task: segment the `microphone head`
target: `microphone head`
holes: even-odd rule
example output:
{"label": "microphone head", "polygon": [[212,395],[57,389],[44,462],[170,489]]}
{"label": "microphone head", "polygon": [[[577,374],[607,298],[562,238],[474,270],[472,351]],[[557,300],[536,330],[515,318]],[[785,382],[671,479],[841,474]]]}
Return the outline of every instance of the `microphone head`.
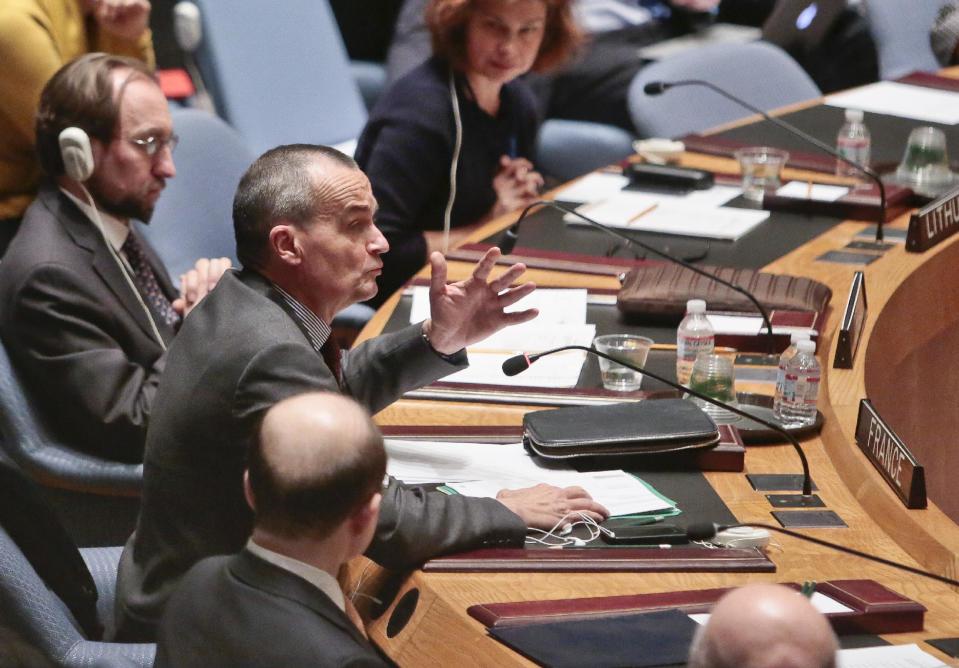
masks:
{"label": "microphone head", "polygon": [[647,95],[654,96],[659,95],[666,91],[669,87],[668,83],[660,81],[647,83],[642,90]]}
{"label": "microphone head", "polygon": [[511,254],[515,247],[518,238],[518,234],[515,228],[518,227],[518,222],[504,231],[497,245],[500,249],[503,255],[507,255]]}
{"label": "microphone head", "polygon": [[532,364],[532,360],[525,354],[521,354],[509,358],[502,363],[502,372],[507,376],[514,376],[526,370]]}
{"label": "microphone head", "polygon": [[686,529],[686,534],[690,540],[697,541],[709,540],[715,536],[717,532],[721,530],[721,526],[711,522],[691,523]]}

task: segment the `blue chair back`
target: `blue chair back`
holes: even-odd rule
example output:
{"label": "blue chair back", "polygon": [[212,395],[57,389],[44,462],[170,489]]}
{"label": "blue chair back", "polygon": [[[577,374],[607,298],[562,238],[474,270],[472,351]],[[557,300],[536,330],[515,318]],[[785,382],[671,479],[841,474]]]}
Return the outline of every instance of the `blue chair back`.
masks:
{"label": "blue chair back", "polygon": [[40,421],[30,404],[4,346],[0,342],[0,431],[3,448],[12,460],[33,478],[44,484],[82,492],[112,496],[137,496],[142,484],[142,464],[127,464],[107,460],[81,452],[52,438]]}
{"label": "blue chair back", "polygon": [[171,112],[175,130],[181,139],[174,157],[178,175],[169,181],[157,203],[152,222],[148,225],[139,225],[140,230],[160,256],[175,282],[181,274],[193,267],[197,257],[229,257],[236,266],[235,243],[232,220],[232,203],[239,179],[255,158],[254,154],[238,133],[217,117],[197,109],[175,109]]}
{"label": "blue chair back", "polygon": [[878,53],[880,76],[883,80],[895,79],[915,71],[934,71],[940,68],[931,47],[930,34],[938,12],[946,0],[864,0],[864,8],[871,33]]}
{"label": "blue chair back", "polygon": [[13,629],[28,643],[39,650],[60,666],[75,667],[99,666],[103,668],[148,668],[153,665],[156,645],[99,642],[86,639],[64,603],[50,591],[16,543],[4,528],[0,527],[0,625]]}
{"label": "blue chair back", "polygon": [[251,0],[196,0],[202,14],[203,38],[198,55],[198,64],[221,115],[242,134],[257,154],[281,144],[298,143],[338,144],[358,138],[367,119],[367,113],[358,85],[353,77],[346,49],[327,0],[284,0],[280,3]]}
{"label": "blue chair back", "polygon": [[628,100],[631,114],[640,136],[673,138],[714,127],[750,115],[747,110],[704,87],[678,87],[658,96],[649,96],[642,89],[649,82],[697,79],[708,81],[742,98],[751,104],[766,111],[820,96],[821,92],[806,72],[783,50],[765,41],[746,44],[724,44],[707,46],[667,58],[643,68],[631,83]]}

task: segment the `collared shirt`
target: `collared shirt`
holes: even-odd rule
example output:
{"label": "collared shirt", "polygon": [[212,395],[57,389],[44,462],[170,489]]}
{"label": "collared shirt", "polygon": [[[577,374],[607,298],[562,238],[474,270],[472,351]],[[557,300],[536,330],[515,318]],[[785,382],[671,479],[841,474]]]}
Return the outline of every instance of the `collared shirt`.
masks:
{"label": "collared shirt", "polygon": [[291,295],[273,282],[272,285],[282,297],[284,301],[291,310],[299,323],[306,331],[311,345],[318,354],[323,346],[332,333],[330,325],[321,320],[317,315]]}
{"label": "collared shirt", "polygon": [[314,586],[331,599],[340,610],[345,612],[345,598],[342,590],[337,580],[329,573],[299,560],[274,552],[256,544],[253,540],[249,539],[245,548],[255,556],[297,576],[305,580]]}

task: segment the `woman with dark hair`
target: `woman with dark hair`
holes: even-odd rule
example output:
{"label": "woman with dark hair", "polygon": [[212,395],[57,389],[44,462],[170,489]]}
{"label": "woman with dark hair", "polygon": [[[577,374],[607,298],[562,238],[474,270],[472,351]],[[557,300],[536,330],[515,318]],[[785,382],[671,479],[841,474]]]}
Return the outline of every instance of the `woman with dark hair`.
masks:
{"label": "woman with dark hair", "polygon": [[563,62],[580,40],[570,14],[570,0],[432,0],[425,13],[433,41],[433,57],[398,81],[378,101],[357,146],[356,159],[371,181],[379,207],[377,222],[390,244],[374,305],[381,303],[423,266],[432,250],[446,250],[492,217],[520,208],[536,199],[543,182],[531,162],[539,120],[531,91],[518,77],[531,70],[544,71]]}

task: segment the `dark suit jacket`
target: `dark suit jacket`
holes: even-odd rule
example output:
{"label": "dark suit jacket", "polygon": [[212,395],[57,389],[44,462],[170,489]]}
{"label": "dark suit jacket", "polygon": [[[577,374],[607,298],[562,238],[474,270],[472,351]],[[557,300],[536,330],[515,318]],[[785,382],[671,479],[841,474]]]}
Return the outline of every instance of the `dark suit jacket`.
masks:
{"label": "dark suit jacket", "polygon": [[[142,505],[137,527],[121,558],[118,580],[119,638],[150,640],[163,606],[179,579],[195,563],[206,556],[235,553],[243,547],[252,529],[252,517],[243,497],[242,478],[247,448],[259,420],[267,409],[286,397],[311,391],[339,389],[323,358],[313,348],[275,289],[259,274],[247,271],[226,273],[215,288],[186,319],[168,354],[167,368],[155,402],[146,445]],[[491,544],[520,544],[526,534],[523,521],[495,500],[450,496],[405,487],[392,480],[385,489],[376,535],[367,555],[390,568],[414,567],[434,555]],[[422,338],[419,324],[365,343],[344,357],[345,391],[374,413],[406,392],[457,369],[434,353]]]}
{"label": "dark suit jacket", "polygon": [[296,667],[313,668],[351,666],[387,666],[346,616],[327,596],[307,581],[244,550],[235,556],[207,558],[195,565],[183,578],[183,584],[171,598],[160,624],[155,668],[255,668]]}
{"label": "dark suit jacket", "polygon": [[[80,449],[116,460],[140,461],[146,436],[146,424],[164,363],[164,350],[153,335],[147,316],[97,228],[76,206],[53,186],[45,186],[27,211],[19,232],[0,264],[0,336],[42,421],[65,443],[75,444]],[[171,300],[177,294],[160,261],[144,241],[144,246],[162,288]],[[165,328],[160,331],[170,339],[174,332]]]}

